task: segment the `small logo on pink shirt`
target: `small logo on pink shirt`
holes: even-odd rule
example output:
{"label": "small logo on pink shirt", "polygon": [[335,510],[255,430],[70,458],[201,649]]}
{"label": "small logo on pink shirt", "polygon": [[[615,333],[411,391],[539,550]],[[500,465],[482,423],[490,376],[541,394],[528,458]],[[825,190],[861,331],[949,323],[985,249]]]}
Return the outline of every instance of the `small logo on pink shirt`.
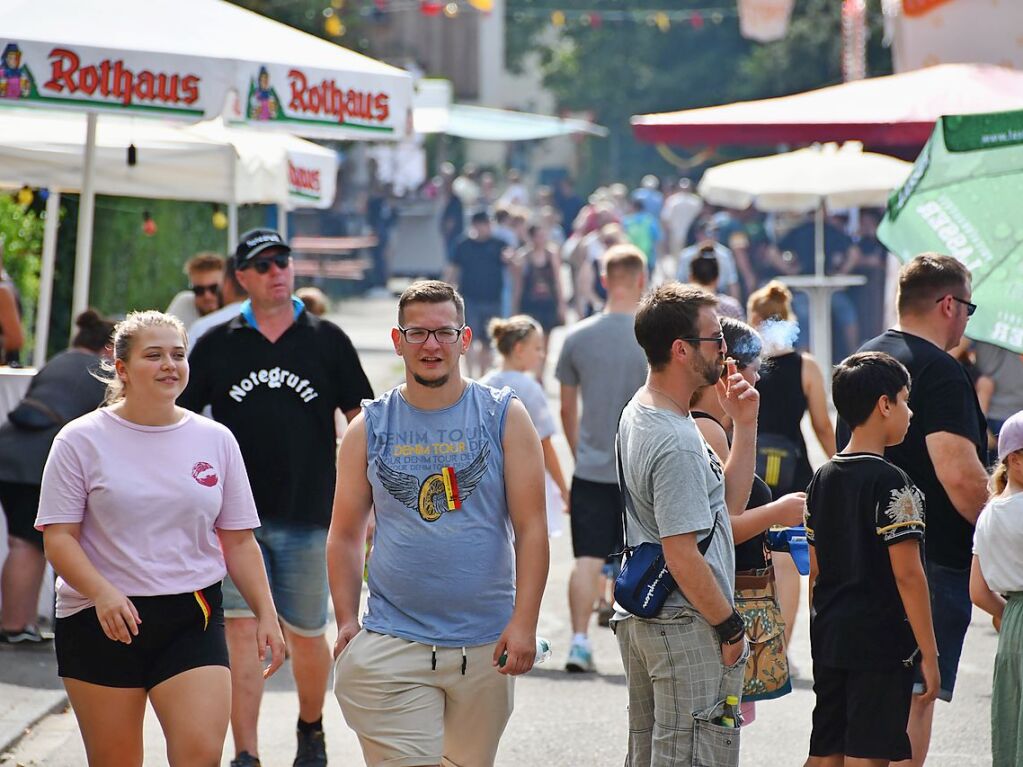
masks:
{"label": "small logo on pink shirt", "polygon": [[218,483],[219,479],[212,465],[204,461],[200,461],[193,466],[192,475],[196,482],[207,487],[213,487]]}

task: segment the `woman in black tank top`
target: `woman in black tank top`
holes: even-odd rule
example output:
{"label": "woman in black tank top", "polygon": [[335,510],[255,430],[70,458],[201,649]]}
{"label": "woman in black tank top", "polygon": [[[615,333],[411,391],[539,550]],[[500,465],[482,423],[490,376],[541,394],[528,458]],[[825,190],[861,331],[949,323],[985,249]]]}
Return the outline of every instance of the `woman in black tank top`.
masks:
{"label": "woman in black tank top", "polygon": [[[757,388],[761,396],[758,424],[758,468],[775,495],[806,490],[813,474],[801,428],[802,417],[809,412],[814,431],[827,459],[836,453],[835,434],[828,409],[823,375],[814,358],[793,349],[799,333],[791,305],[791,291],[780,281],[772,281],[751,295],[748,304],[748,318],[764,339],[765,357]],[[779,557],[775,567],[779,598],[786,623],[786,643],[790,638],[800,602],[800,577],[790,557]]]}
{"label": "woman in black tank top", "polygon": [[[766,545],[766,531],[773,526],[789,526],[802,524],[805,505],[805,494],[801,492],[788,494],[772,500],[771,488],[755,473],[748,501],[742,509],[728,508],[735,544],[735,567],[736,575],[763,570],[773,563]],[[698,391],[691,402],[691,414],[705,440],[726,467],[729,453],[731,426],[718,399],[715,387],[709,386]],[[721,316],[722,331],[729,350],[728,355],[736,361],[737,368],[750,383],[755,385],[759,377],[762,343],[755,331],[746,323]],[[748,724],[753,718],[753,704],[744,704],[743,715]],[[789,558],[784,554],[777,561]]]}
{"label": "woman in black tank top", "polygon": [[547,338],[554,327],[565,324],[565,307],[559,276],[560,261],[557,255],[548,244],[546,230],[537,224],[528,228],[529,244],[518,253],[519,266],[516,271],[512,307],[512,314],[526,314],[538,320]]}

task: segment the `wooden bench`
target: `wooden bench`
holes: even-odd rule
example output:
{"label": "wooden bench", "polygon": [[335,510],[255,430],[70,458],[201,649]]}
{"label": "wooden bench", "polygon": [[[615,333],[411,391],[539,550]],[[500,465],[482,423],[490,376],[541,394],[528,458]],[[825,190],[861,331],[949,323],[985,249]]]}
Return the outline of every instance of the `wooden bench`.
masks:
{"label": "wooden bench", "polygon": [[378,242],[377,237],[373,235],[362,236],[330,237],[298,236],[291,239],[295,276],[359,281],[364,278],[366,271],[372,268],[372,259],[357,256],[356,252],[375,247]]}

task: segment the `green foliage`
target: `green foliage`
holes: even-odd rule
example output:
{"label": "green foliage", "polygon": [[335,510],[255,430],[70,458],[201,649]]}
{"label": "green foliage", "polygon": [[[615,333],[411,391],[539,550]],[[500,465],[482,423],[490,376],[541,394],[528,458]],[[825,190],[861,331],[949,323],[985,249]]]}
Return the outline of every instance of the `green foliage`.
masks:
{"label": "green foliage", "polygon": [[[229,0],[231,3],[302,31],[360,52],[365,52],[367,41],[360,37],[360,32],[366,25],[366,19],[357,12],[357,8],[350,8],[346,6],[361,6],[354,0],[336,3],[340,7],[335,9],[329,0]],[[342,20],[346,28],[345,34],[339,38],[334,38],[325,31],[325,11],[335,14]]]}
{"label": "green foliage", "polygon": [[9,274],[21,296],[23,312],[22,323],[26,332],[26,342],[23,347],[22,358],[27,359],[32,343],[35,309],[39,292],[39,280],[45,213],[19,204],[11,195],[0,195],[0,242],[3,246],[3,267]]}
{"label": "green foliage", "polygon": [[[835,83],[841,80],[841,4],[835,0],[797,0],[787,38],[767,45],[747,41],[739,35],[738,18],[727,12],[715,24],[707,8],[734,9],[734,0],[677,0],[671,3],[643,0],[650,9],[701,10],[703,24],[673,23],[667,31],[632,21],[606,21],[596,28],[573,22],[561,29],[553,47],[542,42],[549,37],[549,20],[522,14],[525,8],[604,11],[637,10],[637,4],[618,0],[563,0],[552,5],[550,0],[508,0],[508,61],[518,61],[531,48],[539,51],[545,86],[552,90],[562,108],[595,110],[595,119],[612,131],[607,141],[590,140],[592,159],[590,182],[607,181],[622,177],[635,182],[643,172],[673,172],[651,147],[634,141],[628,119],[635,114],[677,110],[787,94]],[[868,1],[871,34],[868,52],[868,72],[873,75],[891,72],[890,52],[881,46],[880,0]]]}

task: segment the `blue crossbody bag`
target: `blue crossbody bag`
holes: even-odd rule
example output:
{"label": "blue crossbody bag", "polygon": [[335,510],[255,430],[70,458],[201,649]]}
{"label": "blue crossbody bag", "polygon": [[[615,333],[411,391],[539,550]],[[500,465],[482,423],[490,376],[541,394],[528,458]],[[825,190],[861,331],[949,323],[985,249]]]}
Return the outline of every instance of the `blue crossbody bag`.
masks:
{"label": "blue crossbody bag", "polygon": [[[623,608],[633,615],[642,618],[653,618],[658,615],[668,597],[677,590],[678,586],[667,565],[661,544],[653,542],[644,542],[634,546],[626,545],[621,553],[622,565],[614,586],[614,600]],[[631,510],[635,514],[631,497],[626,483],[622,464],[620,435],[616,435],[616,454],[618,479],[622,503],[623,527],[624,539],[627,543],[627,512]],[[716,524],[716,518],[707,537],[698,543],[698,549],[702,556],[706,554],[714,535]]]}

